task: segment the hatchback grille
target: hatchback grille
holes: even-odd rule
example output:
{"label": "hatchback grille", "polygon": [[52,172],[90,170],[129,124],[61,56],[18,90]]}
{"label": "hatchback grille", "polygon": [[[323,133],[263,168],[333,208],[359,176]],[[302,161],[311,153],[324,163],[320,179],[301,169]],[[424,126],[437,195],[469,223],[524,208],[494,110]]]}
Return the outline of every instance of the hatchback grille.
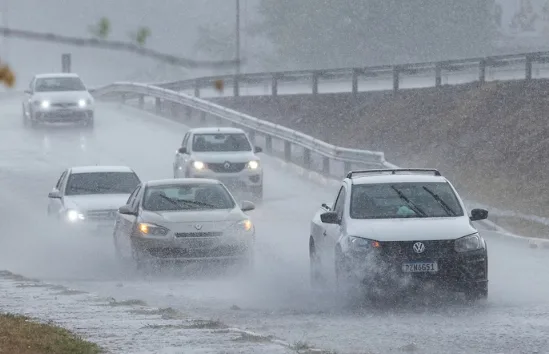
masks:
{"label": "hatchback grille", "polygon": [[207,167],[214,172],[221,173],[234,173],[242,171],[245,167],[247,163],[230,163],[226,162],[224,163],[209,163],[208,162]]}
{"label": "hatchback grille", "polygon": [[87,212],[87,218],[90,220],[113,220],[116,218],[117,210],[92,210]]}
{"label": "hatchback grille", "polygon": [[222,236],[223,233],[221,232],[192,232],[190,233],[176,233],[175,236],[179,238],[179,237],[183,238],[188,237],[218,237]]}

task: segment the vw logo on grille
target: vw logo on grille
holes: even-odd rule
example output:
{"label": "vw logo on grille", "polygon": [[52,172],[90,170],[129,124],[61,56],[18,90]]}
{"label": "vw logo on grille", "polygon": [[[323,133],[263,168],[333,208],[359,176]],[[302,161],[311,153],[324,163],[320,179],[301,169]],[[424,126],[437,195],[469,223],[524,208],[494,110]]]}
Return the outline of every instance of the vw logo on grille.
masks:
{"label": "vw logo on grille", "polygon": [[224,168],[227,169],[229,169],[231,166],[230,162],[225,162],[224,164]]}
{"label": "vw logo on grille", "polygon": [[423,253],[425,250],[425,245],[421,242],[416,242],[413,246],[413,250],[417,253]]}
{"label": "vw logo on grille", "polygon": [[196,224],[194,225],[195,229],[200,230],[202,229],[202,225],[198,224]]}

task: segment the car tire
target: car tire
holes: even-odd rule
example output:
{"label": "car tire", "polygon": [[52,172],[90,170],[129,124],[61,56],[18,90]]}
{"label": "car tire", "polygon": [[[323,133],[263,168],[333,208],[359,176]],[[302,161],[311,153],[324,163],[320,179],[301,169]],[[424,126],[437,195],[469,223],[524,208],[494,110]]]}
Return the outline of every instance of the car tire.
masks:
{"label": "car tire", "polygon": [[466,300],[471,301],[484,300],[488,298],[488,283],[486,282],[487,283],[476,284],[472,284],[465,290],[465,294]]}
{"label": "car tire", "polygon": [[322,266],[319,258],[316,252],[314,241],[312,237],[310,237],[309,244],[310,271],[310,281],[312,289],[319,289],[324,287],[325,283],[325,279],[322,274]]}

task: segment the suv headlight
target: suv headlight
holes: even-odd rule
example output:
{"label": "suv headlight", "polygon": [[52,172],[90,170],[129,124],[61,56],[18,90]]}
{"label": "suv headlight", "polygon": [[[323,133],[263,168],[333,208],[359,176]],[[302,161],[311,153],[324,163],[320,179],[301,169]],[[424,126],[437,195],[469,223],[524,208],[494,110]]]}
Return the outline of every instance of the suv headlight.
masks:
{"label": "suv headlight", "polygon": [[149,223],[139,223],[138,225],[138,229],[143,235],[152,236],[165,236],[169,231],[167,228],[157,225]]}
{"label": "suv headlight", "polygon": [[205,168],[205,164],[203,162],[199,161],[194,161],[192,164],[193,167],[197,170],[203,170]]}
{"label": "suv headlight", "polygon": [[252,170],[258,169],[260,165],[259,161],[255,160],[251,160],[253,161],[248,162],[247,167]]}
{"label": "suv headlight", "polygon": [[474,234],[463,237],[455,241],[455,248],[456,252],[464,252],[477,250],[486,248],[483,240],[478,233],[474,233]]}
{"label": "suv headlight", "polygon": [[85,216],[81,213],[76,210],[71,209],[66,211],[66,217],[68,221],[72,222],[76,222],[79,220],[84,220],[85,218]]}
{"label": "suv headlight", "polygon": [[365,251],[381,247],[380,243],[377,241],[372,240],[360,237],[350,236],[349,239],[349,248],[355,251]]}

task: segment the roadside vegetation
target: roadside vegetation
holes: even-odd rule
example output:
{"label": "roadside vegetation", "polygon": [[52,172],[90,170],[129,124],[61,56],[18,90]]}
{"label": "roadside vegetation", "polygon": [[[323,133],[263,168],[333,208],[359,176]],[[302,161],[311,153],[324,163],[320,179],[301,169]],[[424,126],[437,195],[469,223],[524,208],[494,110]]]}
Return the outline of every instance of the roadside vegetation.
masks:
{"label": "roadside vegetation", "polygon": [[76,353],[83,354],[98,354],[103,352],[98,345],[85,341],[67,330],[51,324],[42,324],[24,316],[9,314],[0,314],[0,354],[72,354]]}

